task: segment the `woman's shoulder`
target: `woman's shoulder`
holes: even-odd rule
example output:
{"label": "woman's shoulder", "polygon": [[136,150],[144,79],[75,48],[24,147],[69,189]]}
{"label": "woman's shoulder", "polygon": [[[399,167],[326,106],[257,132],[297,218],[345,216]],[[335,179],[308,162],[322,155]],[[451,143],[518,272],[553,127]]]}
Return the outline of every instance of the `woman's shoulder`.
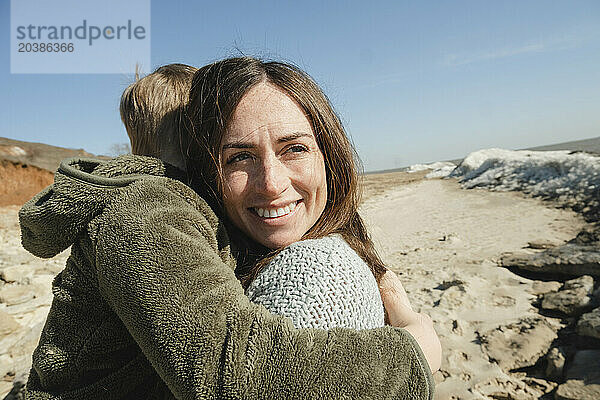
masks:
{"label": "woman's shoulder", "polygon": [[256,287],[269,281],[274,282],[278,285],[284,285],[286,281],[301,281],[305,283],[311,282],[312,285],[337,285],[352,286],[365,288],[365,284],[369,289],[378,290],[375,279],[369,267],[339,234],[334,234],[316,239],[309,239],[293,243],[279,252],[264,268],[256,278],[252,286]]}
{"label": "woman's shoulder", "polygon": [[278,256],[284,255],[296,255],[311,256],[320,259],[329,260],[333,258],[342,258],[346,260],[352,260],[360,264],[366,264],[350,246],[340,234],[332,234],[321,238],[313,239],[308,239],[296,242],[281,250]]}
{"label": "woman's shoulder", "polygon": [[376,280],[367,264],[358,256],[340,235],[332,235],[321,238],[300,241],[290,245],[278,253],[264,268],[250,285],[247,294],[251,301],[263,305],[272,312],[289,317],[296,327],[330,328],[335,327],[349,327],[357,329],[364,329],[382,326],[384,318],[383,307]]}

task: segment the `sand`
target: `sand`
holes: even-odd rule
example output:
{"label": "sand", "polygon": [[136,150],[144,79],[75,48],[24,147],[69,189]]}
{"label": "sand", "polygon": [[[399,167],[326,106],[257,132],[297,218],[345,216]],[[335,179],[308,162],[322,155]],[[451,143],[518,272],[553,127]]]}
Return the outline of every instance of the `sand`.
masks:
{"label": "sand", "polygon": [[[580,216],[571,211],[555,208],[549,203],[526,197],[520,193],[461,189],[455,179],[415,180],[401,186],[390,186],[387,191],[380,190],[366,197],[362,207],[362,213],[387,266],[400,275],[414,308],[432,316],[443,347],[443,361],[441,370],[435,377],[437,382],[436,399],[535,398],[552,388],[531,388],[531,379],[523,373],[508,373],[490,359],[489,352],[481,343],[481,336],[507,324],[529,318],[541,318],[532,303],[535,299],[532,288],[533,282],[496,265],[497,257],[506,252],[522,251],[531,240],[561,244],[573,238],[586,224]],[[551,342],[560,320],[547,319],[549,330],[542,324],[535,324],[537,330],[531,334],[532,341]],[[390,181],[390,177],[373,175],[366,178],[373,181],[367,187],[381,187],[383,181]],[[538,347],[544,348],[545,343],[532,343],[533,355]],[[533,386],[546,383],[534,382]],[[511,365],[510,359],[504,364]]]}

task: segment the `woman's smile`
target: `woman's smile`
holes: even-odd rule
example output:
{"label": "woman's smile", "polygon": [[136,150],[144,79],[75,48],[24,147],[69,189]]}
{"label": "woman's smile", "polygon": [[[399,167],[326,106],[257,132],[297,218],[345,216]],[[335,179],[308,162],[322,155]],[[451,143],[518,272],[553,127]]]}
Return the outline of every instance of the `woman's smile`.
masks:
{"label": "woman's smile", "polygon": [[277,218],[282,216],[287,215],[294,211],[298,202],[299,201],[293,201],[286,205],[269,207],[270,206],[260,207],[253,207],[252,209],[259,217],[263,217],[266,219],[270,219]]}

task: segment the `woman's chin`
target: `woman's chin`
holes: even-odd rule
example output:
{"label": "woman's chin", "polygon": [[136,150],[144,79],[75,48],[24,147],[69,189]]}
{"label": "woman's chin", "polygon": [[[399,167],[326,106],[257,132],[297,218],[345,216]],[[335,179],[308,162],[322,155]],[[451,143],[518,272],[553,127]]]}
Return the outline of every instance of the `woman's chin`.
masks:
{"label": "woman's chin", "polygon": [[244,223],[246,234],[257,242],[273,250],[285,247],[301,239],[305,232],[295,224],[293,218],[297,215],[289,215],[272,220],[266,220],[255,215]]}
{"label": "woman's chin", "polygon": [[253,239],[257,241],[263,245],[273,250],[286,247],[291,244],[301,239],[301,236],[297,238],[297,235],[276,234],[265,237],[264,236],[259,238],[254,236]]}

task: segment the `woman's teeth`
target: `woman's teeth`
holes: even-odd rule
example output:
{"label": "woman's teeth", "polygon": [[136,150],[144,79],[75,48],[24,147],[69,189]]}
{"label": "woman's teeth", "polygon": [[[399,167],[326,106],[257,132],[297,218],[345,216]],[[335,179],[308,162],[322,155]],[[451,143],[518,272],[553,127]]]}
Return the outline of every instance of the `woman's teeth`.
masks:
{"label": "woman's teeth", "polygon": [[253,208],[259,216],[265,218],[274,218],[283,216],[288,214],[294,210],[298,202],[295,201],[284,207],[278,208]]}

